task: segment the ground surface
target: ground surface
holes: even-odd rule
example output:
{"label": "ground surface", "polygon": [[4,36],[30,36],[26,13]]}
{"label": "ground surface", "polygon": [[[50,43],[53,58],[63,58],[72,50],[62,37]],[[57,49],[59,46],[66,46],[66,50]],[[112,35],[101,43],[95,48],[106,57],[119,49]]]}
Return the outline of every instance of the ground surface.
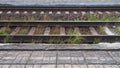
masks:
{"label": "ground surface", "polygon": [[85,50],[83,51],[89,50],[93,50],[91,51],[95,50],[96,51],[100,50],[103,51],[101,50],[107,51],[112,50],[116,51],[120,51],[120,43],[107,43],[93,44],[36,44],[32,43],[34,44],[31,44],[27,43],[29,44],[25,43],[21,44],[16,43],[13,43],[9,44],[0,44],[0,51],[4,50],[8,50],[11,51],[15,50],[19,51],[17,50],[23,51],[23,50],[27,51],[25,50],[34,51],[39,50],[37,51],[42,50],[50,50],[51,51],[60,50],[64,51],[62,50],[78,50],[76,51],[81,50]]}
{"label": "ground surface", "polygon": [[3,68],[21,68],[19,67],[24,68],[24,67],[27,68],[119,68],[120,62],[120,51],[1,51],[0,54],[0,67]]}
{"label": "ground surface", "polygon": [[0,4],[5,4],[18,5],[114,5],[117,4],[115,5],[119,4],[120,6],[120,0],[0,0]]}
{"label": "ground surface", "polygon": [[120,68],[120,50],[118,46],[117,47],[115,46],[110,47],[106,46],[99,44],[101,45],[86,45],[88,44],[82,45],[62,45],[50,44],[52,45],[44,44],[8,44],[10,45],[6,44],[5,45],[1,44],[0,47],[0,68]]}

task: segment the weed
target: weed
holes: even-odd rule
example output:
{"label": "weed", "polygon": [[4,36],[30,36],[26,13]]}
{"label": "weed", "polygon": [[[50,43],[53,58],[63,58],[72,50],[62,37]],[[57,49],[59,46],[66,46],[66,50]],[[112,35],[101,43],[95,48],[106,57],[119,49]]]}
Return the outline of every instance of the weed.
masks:
{"label": "weed", "polygon": [[55,43],[55,38],[50,37],[48,40],[51,45],[54,41]]}
{"label": "weed", "polygon": [[49,43],[52,44],[52,43],[59,44],[64,44],[65,43],[63,39],[55,37],[50,37],[49,39]]}
{"label": "weed", "polygon": [[73,36],[75,37],[70,37],[65,41],[68,43],[74,44],[78,44],[84,41],[86,39],[84,37],[80,36]]}
{"label": "weed", "polygon": [[93,44],[97,44],[101,41],[100,40],[99,38],[95,38],[93,41]]}
{"label": "weed", "polygon": [[74,34],[73,29],[74,28],[69,28],[67,31],[68,36],[69,35],[73,35]]}
{"label": "weed", "polygon": [[19,32],[18,34],[27,34],[29,28],[27,28],[23,27]]}
{"label": "weed", "polygon": [[116,26],[114,29],[115,33],[120,34],[120,27]]}
{"label": "weed", "polygon": [[65,44],[67,42],[63,39],[60,39],[59,45],[60,44]]}
{"label": "weed", "polygon": [[81,36],[81,33],[76,31],[75,30],[74,34],[79,36],[80,34]]}
{"label": "weed", "polygon": [[7,43],[11,41],[12,41],[12,37],[8,36],[7,36],[3,39],[3,43]]}
{"label": "weed", "polygon": [[75,35],[76,36],[70,37],[65,41],[72,44],[77,44],[82,42],[86,39],[84,37],[80,36],[80,33],[78,32],[76,32]]}
{"label": "weed", "polygon": [[10,31],[11,31],[9,27],[2,27],[0,30],[0,34],[4,35],[10,33]]}
{"label": "weed", "polygon": [[100,20],[105,21],[107,20],[107,16],[102,16],[100,19]]}
{"label": "weed", "polygon": [[100,26],[98,29],[100,33],[101,34],[105,34],[104,28]]}
{"label": "weed", "polygon": [[95,15],[91,14],[88,16],[88,21],[93,21],[98,20],[96,15],[94,14]]}
{"label": "weed", "polygon": [[118,20],[114,17],[108,17],[105,15],[104,14],[100,20],[105,21],[113,21]]}
{"label": "weed", "polygon": [[108,17],[109,21],[115,21],[120,20],[114,17],[110,17],[109,19]]}

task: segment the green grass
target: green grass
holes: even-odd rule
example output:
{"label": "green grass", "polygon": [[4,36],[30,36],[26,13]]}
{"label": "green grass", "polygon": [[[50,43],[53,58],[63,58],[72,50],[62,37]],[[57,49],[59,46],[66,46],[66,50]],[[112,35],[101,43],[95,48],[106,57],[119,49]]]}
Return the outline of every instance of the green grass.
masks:
{"label": "green grass", "polygon": [[78,44],[82,43],[85,39],[84,37],[80,36],[73,36],[75,37],[71,37],[65,41],[68,43],[71,44]]}
{"label": "green grass", "polygon": [[117,21],[118,19],[114,17],[112,17],[102,16],[101,20],[104,21]]}
{"label": "green grass", "polygon": [[100,19],[97,19],[97,16],[92,14],[88,16],[88,21],[95,21]]}
{"label": "green grass", "polygon": [[119,18],[111,17],[107,17],[109,16],[104,15],[100,18],[97,18],[99,17],[95,14],[92,14],[88,16],[88,21],[119,21]]}

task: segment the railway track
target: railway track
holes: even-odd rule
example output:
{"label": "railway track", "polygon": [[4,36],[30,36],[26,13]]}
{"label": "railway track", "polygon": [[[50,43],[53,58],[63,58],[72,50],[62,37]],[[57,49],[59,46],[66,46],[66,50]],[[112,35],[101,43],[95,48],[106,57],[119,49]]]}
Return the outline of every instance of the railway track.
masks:
{"label": "railway track", "polygon": [[107,6],[99,7],[101,6],[94,7],[96,6],[90,7],[29,7],[31,6],[27,7],[17,6],[18,7],[12,6],[13,7],[9,6],[11,7],[7,6],[8,7],[3,6],[5,7],[0,7],[0,20],[21,20],[34,21],[38,20],[43,21],[99,21],[97,20],[104,21],[119,21],[120,19],[120,8],[116,6],[112,7],[105,7]]}
{"label": "railway track", "polygon": [[[0,31],[0,37],[1,41],[0,42],[4,42],[25,43],[25,42],[30,43],[90,43],[107,42],[119,42],[120,40],[120,30],[119,26],[120,26],[119,22],[101,22],[101,25],[100,22],[83,22],[1,22]],[[87,23],[88,23],[90,24],[88,25]],[[99,25],[96,24],[98,23]],[[27,24],[24,24],[25,23]],[[73,23],[75,24],[72,24]]]}
{"label": "railway track", "polygon": [[53,43],[62,44],[69,43],[73,44],[86,43],[90,43],[109,42],[120,42],[120,25],[119,21],[120,17],[120,8],[116,6],[112,7],[106,7],[108,6],[100,7],[101,6],[94,7],[96,6],[88,7],[46,7],[34,7],[28,6],[30,7],[16,6],[18,7],[12,6],[8,7],[2,6],[0,6],[0,42],[4,42],[4,43],[8,42],[13,43]]}

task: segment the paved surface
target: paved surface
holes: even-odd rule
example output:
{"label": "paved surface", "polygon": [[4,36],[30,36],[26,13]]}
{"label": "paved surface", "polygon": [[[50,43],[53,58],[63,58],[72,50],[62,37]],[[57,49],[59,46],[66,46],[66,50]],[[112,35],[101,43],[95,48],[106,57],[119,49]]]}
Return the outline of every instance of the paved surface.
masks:
{"label": "paved surface", "polygon": [[48,50],[50,51],[61,50],[59,51],[63,50],[61,51],[66,50],[73,50],[71,51],[75,50],[80,51],[81,50],[85,50],[83,51],[87,50],[92,51],[97,51],[97,50],[101,51],[99,50],[104,51],[102,50],[107,51],[111,51],[112,50],[116,51],[120,51],[120,44],[114,44],[110,43],[113,45],[107,44],[103,43],[105,44],[20,44],[12,43],[10,44],[0,44],[0,51],[4,50],[8,50],[11,51],[9,50],[14,51],[15,50],[20,51],[24,51],[22,50],[27,51],[25,50],[30,51],[34,51],[38,50],[36,51],[43,50],[41,51]]}
{"label": "paved surface", "polygon": [[[120,52],[119,47],[113,46],[115,47],[108,47],[104,46],[104,47],[100,45],[89,45],[85,44],[77,45],[79,44],[69,45],[65,45],[47,44],[35,44],[37,45],[29,44],[0,44],[0,68],[120,68]],[[27,49],[32,49],[28,51]],[[55,49],[53,50],[48,50],[50,49]],[[39,50],[36,50],[37,49]]]}
{"label": "paved surface", "polygon": [[5,4],[18,5],[120,5],[120,0],[0,0],[0,4]]}
{"label": "paved surface", "polygon": [[0,68],[119,68],[120,62],[120,51],[0,51]]}

